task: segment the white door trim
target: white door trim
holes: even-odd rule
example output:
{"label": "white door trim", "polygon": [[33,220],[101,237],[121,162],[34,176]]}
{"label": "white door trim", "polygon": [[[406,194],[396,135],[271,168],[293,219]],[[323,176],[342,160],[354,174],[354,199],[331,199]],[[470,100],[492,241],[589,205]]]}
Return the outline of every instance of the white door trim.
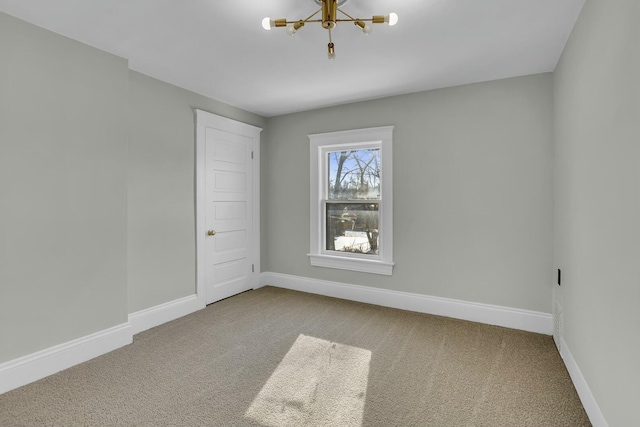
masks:
{"label": "white door trim", "polygon": [[195,108],[196,136],[196,169],[196,258],[196,292],[198,300],[198,307],[203,309],[206,305],[205,282],[205,237],[206,230],[205,217],[206,207],[205,202],[206,198],[205,187],[206,178],[205,171],[205,136],[204,127],[201,123],[206,118],[208,126],[214,125],[219,130],[243,134],[253,137],[253,208],[253,240],[254,246],[252,262],[255,266],[255,273],[252,280],[254,289],[259,286],[260,261],[260,138],[261,128],[217,115]]}

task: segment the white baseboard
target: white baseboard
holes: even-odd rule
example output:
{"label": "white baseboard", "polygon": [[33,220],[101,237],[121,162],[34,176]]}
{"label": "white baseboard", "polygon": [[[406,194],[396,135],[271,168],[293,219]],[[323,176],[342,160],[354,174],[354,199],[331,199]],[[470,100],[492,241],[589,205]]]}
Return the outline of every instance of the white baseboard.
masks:
{"label": "white baseboard", "polygon": [[262,272],[260,279],[260,286],[271,285],[283,288],[328,296],[412,311],[449,317],[550,335],[553,333],[553,322],[551,314],[506,307],[457,300],[383,289],[321,280],[269,272]]}
{"label": "white baseboard", "polygon": [[585,410],[591,422],[594,427],[608,427],[608,424],[595,399],[587,383],[569,349],[563,338],[560,338],[561,344],[561,355]]}
{"label": "white baseboard", "polygon": [[129,315],[129,322],[31,354],[0,364],[0,394],[14,389],[38,380],[117,349],[131,343],[135,334],[194,312],[199,309],[197,295],[192,295],[183,298],[133,313]]}
{"label": "white baseboard", "polygon": [[0,394],[4,393],[94,358],[126,345],[132,343],[132,330],[129,322],[80,338],[16,359],[0,364]]}
{"label": "white baseboard", "polygon": [[132,326],[133,335],[152,328],[176,319],[192,313],[200,309],[198,302],[198,296],[194,294],[189,296],[135,312],[129,315],[129,322]]}

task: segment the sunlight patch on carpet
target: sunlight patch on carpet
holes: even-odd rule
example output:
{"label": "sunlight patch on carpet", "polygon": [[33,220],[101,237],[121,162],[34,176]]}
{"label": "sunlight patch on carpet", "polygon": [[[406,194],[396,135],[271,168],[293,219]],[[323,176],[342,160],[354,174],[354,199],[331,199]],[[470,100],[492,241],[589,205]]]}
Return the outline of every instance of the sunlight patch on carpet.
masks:
{"label": "sunlight patch on carpet", "polygon": [[297,339],[245,413],[245,416],[266,426],[274,427],[297,426],[323,426],[332,425],[346,427],[361,427],[367,388],[371,351],[300,334]]}

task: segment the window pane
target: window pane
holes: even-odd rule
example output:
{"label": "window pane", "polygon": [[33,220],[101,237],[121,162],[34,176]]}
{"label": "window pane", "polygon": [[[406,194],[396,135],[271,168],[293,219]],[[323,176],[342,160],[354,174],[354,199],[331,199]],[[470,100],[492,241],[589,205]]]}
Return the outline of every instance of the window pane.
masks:
{"label": "window pane", "polygon": [[374,255],[378,255],[379,251],[378,229],[379,223],[378,203],[326,203],[326,250]]}
{"label": "window pane", "polygon": [[363,199],[367,200],[380,198],[380,179],[381,161],[379,148],[328,152],[328,200],[359,200]]}

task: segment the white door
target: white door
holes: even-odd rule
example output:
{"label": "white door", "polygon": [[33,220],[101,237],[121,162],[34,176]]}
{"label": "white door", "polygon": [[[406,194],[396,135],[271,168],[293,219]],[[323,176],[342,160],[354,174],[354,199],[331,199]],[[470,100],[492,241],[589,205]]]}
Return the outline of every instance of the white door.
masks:
{"label": "white door", "polygon": [[198,223],[199,275],[204,283],[203,290],[199,285],[199,291],[204,290],[206,305],[253,288],[257,281],[256,254],[259,250],[256,237],[257,227],[256,212],[259,207],[254,202],[254,179],[256,159],[256,140],[260,129],[197,110],[199,150],[197,155],[205,157],[198,162],[204,167],[203,188],[198,190]]}

